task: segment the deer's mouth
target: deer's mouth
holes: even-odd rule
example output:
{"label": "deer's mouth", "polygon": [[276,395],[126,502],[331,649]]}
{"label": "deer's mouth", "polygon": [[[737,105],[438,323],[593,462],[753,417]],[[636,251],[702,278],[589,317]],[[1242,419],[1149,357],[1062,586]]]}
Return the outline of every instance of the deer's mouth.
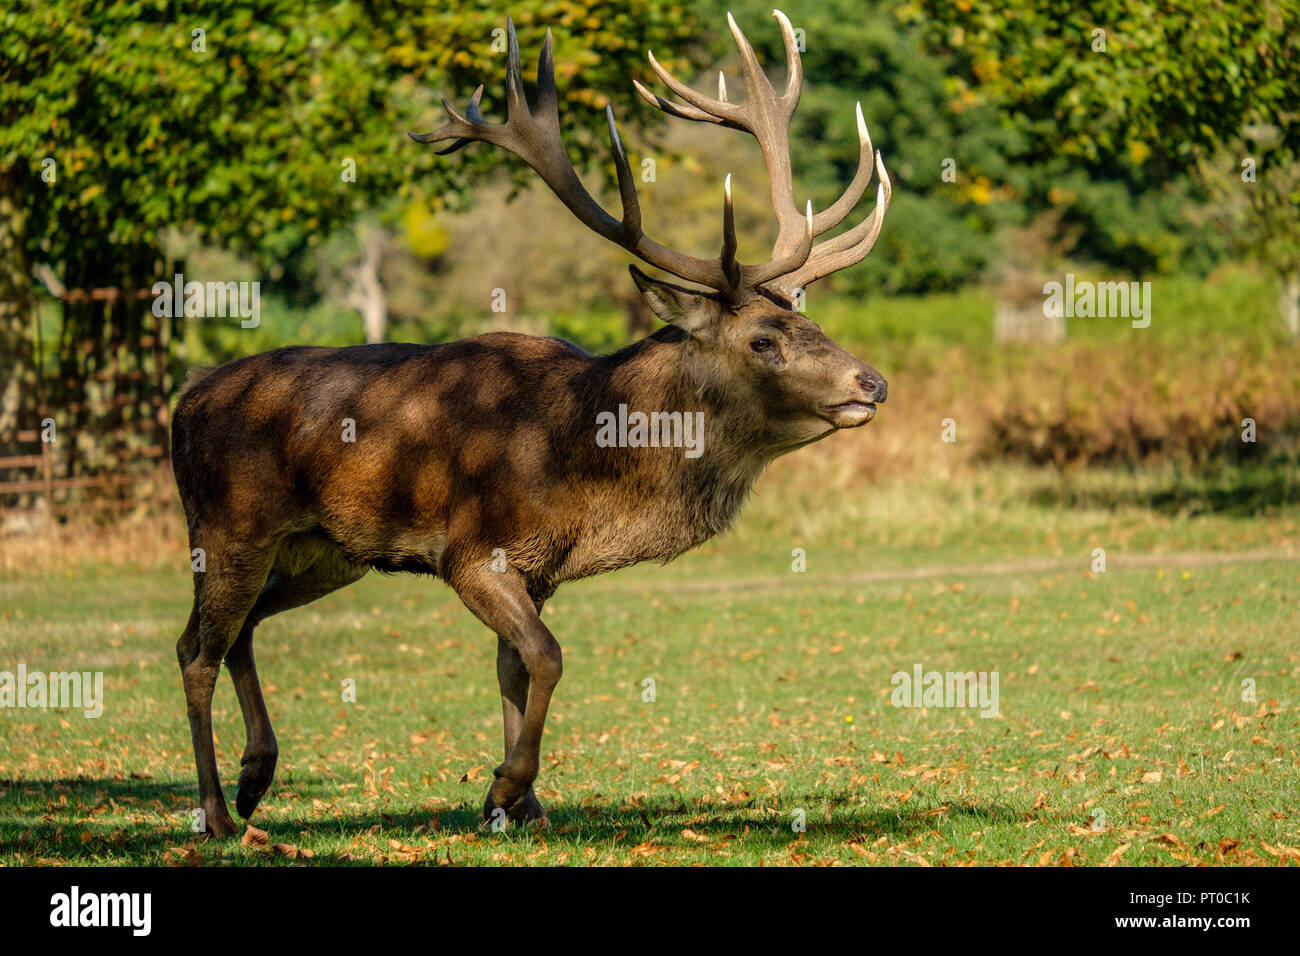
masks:
{"label": "deer's mouth", "polygon": [[873,402],[859,401],[855,400],[823,407],[822,417],[836,428],[848,428],[861,426],[871,421],[876,412],[876,406]]}

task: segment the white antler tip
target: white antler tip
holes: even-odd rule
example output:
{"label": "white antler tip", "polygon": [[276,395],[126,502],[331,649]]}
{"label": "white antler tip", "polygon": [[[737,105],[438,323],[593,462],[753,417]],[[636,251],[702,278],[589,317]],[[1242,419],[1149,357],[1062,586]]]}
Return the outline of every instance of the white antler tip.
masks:
{"label": "white antler tip", "polygon": [[743,33],[736,22],[729,10],[727,16],[729,28],[734,40],[739,48],[743,51],[748,41],[744,37]]}
{"label": "white antler tip", "polygon": [[728,173],[725,178],[724,185],[724,191],[727,198],[731,199],[731,178],[732,174]]}

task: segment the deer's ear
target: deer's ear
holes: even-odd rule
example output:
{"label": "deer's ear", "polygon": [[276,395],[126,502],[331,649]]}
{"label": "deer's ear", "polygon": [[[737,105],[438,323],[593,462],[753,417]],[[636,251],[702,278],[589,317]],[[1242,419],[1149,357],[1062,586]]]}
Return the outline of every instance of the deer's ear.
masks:
{"label": "deer's ear", "polygon": [[719,303],[712,297],[650,278],[634,265],[629,265],[629,271],[648,307],[660,320],[694,334],[699,334],[715,322],[720,313]]}

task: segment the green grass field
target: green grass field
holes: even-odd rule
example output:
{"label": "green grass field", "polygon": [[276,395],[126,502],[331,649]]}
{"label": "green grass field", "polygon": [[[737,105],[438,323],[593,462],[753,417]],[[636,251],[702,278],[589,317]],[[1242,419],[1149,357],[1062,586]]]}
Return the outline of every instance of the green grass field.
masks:
{"label": "green grass field", "polygon": [[[801,481],[797,463],[764,480],[735,532],[666,567],[644,566],[561,588],[545,613],[567,656],[544,742],[538,793],[551,815],[548,829],[483,830],[479,809],[502,745],[492,637],[439,581],[376,574],[309,607],[267,621],[257,633],[258,664],[282,751],[276,781],[254,818],[267,843],[195,842],[188,825],[197,794],[174,645],[190,606],[181,546],[171,567],[146,560],[13,573],[0,581],[0,669],[103,670],[106,703],[98,720],[70,710],[0,709],[0,862],[7,864],[737,864],[741,865],[1174,864],[1300,864],[1300,645],[1297,638],[1300,510],[1286,504],[1244,517],[1186,493],[1177,508],[1151,508],[1151,497],[1173,479],[1085,476],[1068,496],[1031,472],[985,471],[959,482],[895,481],[846,501],[822,481]],[[891,674],[924,670],[998,672],[999,715],[985,719],[976,709],[893,707]],[[231,805],[244,731],[231,685],[223,680],[214,707],[219,762]],[[1096,547],[1106,548],[1107,571],[1090,570]],[[792,571],[792,549],[805,549],[806,572]],[[356,703],[341,701],[344,679],[356,681]],[[642,700],[651,677],[656,700]]]}

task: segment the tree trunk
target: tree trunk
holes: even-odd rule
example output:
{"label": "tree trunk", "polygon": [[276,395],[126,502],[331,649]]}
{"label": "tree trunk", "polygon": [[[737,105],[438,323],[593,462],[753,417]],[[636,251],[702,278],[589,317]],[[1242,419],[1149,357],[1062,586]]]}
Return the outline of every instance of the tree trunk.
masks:
{"label": "tree trunk", "polygon": [[1300,339],[1300,273],[1295,272],[1282,277],[1282,285],[1279,297],[1279,307],[1290,335],[1294,339]]}
{"label": "tree trunk", "polygon": [[13,433],[20,427],[36,427],[37,423],[31,418],[36,402],[31,329],[32,292],[31,273],[26,248],[25,214],[18,191],[18,178],[13,169],[0,171],[0,456],[15,454]]}
{"label": "tree trunk", "polygon": [[380,276],[380,269],[388,238],[381,228],[358,228],[358,237],[362,250],[362,259],[349,275],[352,287],[348,302],[361,313],[365,338],[368,344],[382,343],[385,339],[388,313],[385,293]]}

